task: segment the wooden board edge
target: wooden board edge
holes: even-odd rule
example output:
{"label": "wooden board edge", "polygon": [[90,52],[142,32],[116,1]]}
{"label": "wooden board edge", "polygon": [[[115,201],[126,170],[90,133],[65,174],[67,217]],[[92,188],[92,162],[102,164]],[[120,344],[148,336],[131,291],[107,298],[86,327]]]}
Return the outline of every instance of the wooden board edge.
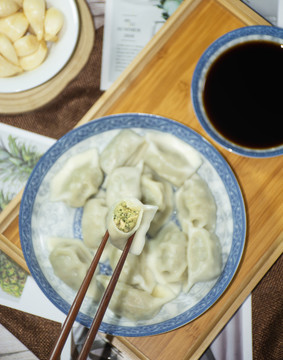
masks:
{"label": "wooden board edge", "polygon": [[218,317],[216,322],[212,326],[211,330],[203,337],[198,338],[198,341],[190,349],[184,359],[185,360],[199,359],[206,350],[236,312],[249,295],[251,294],[253,290],[283,253],[283,231],[275,240],[268,250],[263,255],[259,260],[253,269],[253,276],[247,280],[242,282],[240,291],[237,296],[229,298],[230,301],[226,303]]}
{"label": "wooden board edge", "polygon": [[139,351],[138,351],[136,347],[129,343],[124,341],[125,338],[106,334],[104,333],[100,333],[101,336],[107,341],[108,341],[114,346],[123,354],[127,355],[127,359],[128,358],[132,360],[151,360],[143,354]]}
{"label": "wooden board edge", "polygon": [[0,214],[0,233],[3,233],[19,214],[20,204],[23,193],[24,190],[22,189],[9,203],[5,208]]}
{"label": "wooden board edge", "polygon": [[29,270],[23,255],[22,251],[2,234],[0,232],[0,250],[2,251],[14,261],[23,269],[29,274]]}
{"label": "wooden board edge", "polygon": [[240,0],[215,0],[219,3],[224,6],[227,10],[231,12],[240,19],[247,25],[271,25],[269,22],[247,5]]}

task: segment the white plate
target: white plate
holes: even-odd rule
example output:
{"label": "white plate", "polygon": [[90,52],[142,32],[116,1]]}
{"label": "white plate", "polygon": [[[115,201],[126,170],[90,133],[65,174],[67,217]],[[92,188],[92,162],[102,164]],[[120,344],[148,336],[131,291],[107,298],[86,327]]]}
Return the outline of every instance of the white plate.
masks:
{"label": "white plate", "polygon": [[78,8],[75,0],[61,0],[59,1],[53,0],[46,1],[47,9],[53,6],[60,10],[64,16],[64,24],[59,35],[59,40],[55,43],[50,43],[48,55],[44,62],[36,69],[28,71],[16,76],[7,78],[0,78],[0,93],[15,93],[28,90],[38,86],[46,82],[58,74],[67,63],[71,57],[77,44],[80,27],[80,24]]}
{"label": "white plate", "polygon": [[[119,336],[145,336],[163,333],[179,327],[195,319],[213,305],[226,289],[233,277],[239,265],[245,243],[246,225],[245,207],[240,189],[236,179],[228,164],[215,148],[197,133],[181,124],[159,116],[142,114],[120,114],[102,118],[88,123],[73,130],[64,136],[51,147],[38,163],[30,177],[25,189],[21,203],[19,222],[21,243],[25,258],[32,275],[46,296],[60,309],[67,314],[70,306],[75,296],[75,292],[54,275],[49,259],[49,251],[47,245],[47,239],[51,236],[76,237],[80,236],[81,230],[81,210],[68,207],[61,203],[50,202],[50,181],[70,156],[95,146],[100,152],[109,141],[123,128],[130,128],[141,134],[154,131],[171,133],[192,146],[198,151],[203,159],[203,163],[198,171],[201,177],[207,181],[217,204],[217,216],[216,233],[220,239],[222,251],[223,271],[218,279],[211,281],[195,284],[188,294],[182,294],[162,308],[159,314],[149,320],[135,322],[122,318],[118,318],[108,309],[99,330]],[[96,310],[96,305],[90,299],[85,298],[77,319],[80,323],[89,327]]]}

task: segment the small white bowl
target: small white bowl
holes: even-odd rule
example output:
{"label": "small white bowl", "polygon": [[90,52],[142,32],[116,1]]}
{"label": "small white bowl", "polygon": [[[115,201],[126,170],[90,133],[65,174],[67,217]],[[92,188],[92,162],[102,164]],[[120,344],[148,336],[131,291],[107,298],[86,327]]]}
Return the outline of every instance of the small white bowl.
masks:
{"label": "small white bowl", "polygon": [[[227,33],[212,43],[203,53],[196,66],[193,76],[191,87],[192,100],[195,113],[201,125],[211,138],[229,151],[244,156],[261,158],[278,156],[283,154],[283,138],[282,131],[275,130],[282,121],[280,106],[280,88],[281,82],[279,78],[283,71],[275,70],[274,61],[269,67],[263,59],[263,55],[267,52],[261,47],[259,52],[259,46],[269,46],[266,42],[276,44],[277,56],[283,46],[283,29],[271,26],[262,26],[258,25],[240,28]],[[227,62],[228,55],[231,59],[226,69],[225,76],[221,77],[218,72],[214,75],[213,86],[207,79],[211,79],[211,73],[216,68],[223,70],[223,60]],[[243,66],[237,73],[239,59],[235,62],[236,51],[240,48],[242,52],[245,48],[245,56],[241,58]],[[275,79],[274,85],[263,85],[262,78],[263,74],[268,79]],[[256,47],[257,55],[255,60],[248,59],[247,50],[254,56]],[[211,98],[207,95],[207,86],[211,86],[210,90]],[[271,99],[270,103],[278,106],[266,105],[266,99]],[[243,124],[239,127],[239,120],[244,119]],[[252,79],[251,74],[255,73],[256,77]],[[272,128],[271,119],[276,126]],[[255,116],[255,109],[260,109]],[[267,135],[269,133],[269,142],[267,143]],[[221,118],[222,124],[218,123]],[[271,77],[271,70],[274,72]]]}
{"label": "small white bowl", "polygon": [[33,88],[43,84],[58,74],[67,63],[71,57],[77,44],[79,32],[80,24],[78,8],[75,0],[63,0],[59,1],[53,0],[46,1],[47,9],[53,6],[62,12],[64,16],[64,25],[60,32],[58,41],[54,43],[50,43],[48,55],[43,63],[37,68],[33,70],[25,72],[19,75],[7,78],[0,78],[0,93],[13,93],[22,92]]}

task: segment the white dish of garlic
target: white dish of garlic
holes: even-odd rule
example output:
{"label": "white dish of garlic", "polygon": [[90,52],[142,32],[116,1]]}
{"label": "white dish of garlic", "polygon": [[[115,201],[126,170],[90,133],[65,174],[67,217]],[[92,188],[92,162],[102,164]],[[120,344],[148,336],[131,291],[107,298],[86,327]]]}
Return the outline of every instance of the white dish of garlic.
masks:
{"label": "white dish of garlic", "polygon": [[38,86],[46,82],[58,74],[67,63],[71,57],[75,49],[78,39],[80,25],[78,8],[75,0],[0,0],[0,93],[12,93],[25,91]]}

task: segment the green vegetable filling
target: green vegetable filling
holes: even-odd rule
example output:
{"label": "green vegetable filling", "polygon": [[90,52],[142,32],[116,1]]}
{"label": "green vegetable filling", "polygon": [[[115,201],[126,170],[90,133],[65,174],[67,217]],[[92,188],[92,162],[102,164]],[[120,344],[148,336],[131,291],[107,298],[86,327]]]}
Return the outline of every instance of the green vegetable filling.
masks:
{"label": "green vegetable filling", "polygon": [[131,231],[135,226],[137,222],[139,216],[140,210],[136,208],[129,207],[125,201],[123,201],[116,206],[114,210],[114,214],[113,218],[116,225],[119,230],[124,232],[127,233]]}

